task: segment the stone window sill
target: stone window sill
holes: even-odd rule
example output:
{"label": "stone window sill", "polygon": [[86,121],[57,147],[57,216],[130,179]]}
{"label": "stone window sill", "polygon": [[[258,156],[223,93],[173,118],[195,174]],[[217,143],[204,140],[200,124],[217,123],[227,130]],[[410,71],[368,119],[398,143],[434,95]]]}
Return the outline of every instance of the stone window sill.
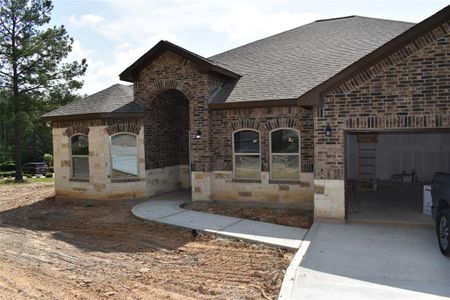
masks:
{"label": "stone window sill", "polygon": [[114,178],[116,179],[111,179],[111,183],[119,183],[136,182],[143,181],[143,179],[139,178]]}
{"label": "stone window sill", "polygon": [[74,182],[89,182],[89,179],[87,178],[70,178],[69,181]]}
{"label": "stone window sill", "polygon": [[269,184],[275,184],[292,185],[301,185],[301,181],[291,180],[269,180]]}
{"label": "stone window sill", "polygon": [[241,183],[261,183],[261,180],[253,179],[232,179],[232,182]]}

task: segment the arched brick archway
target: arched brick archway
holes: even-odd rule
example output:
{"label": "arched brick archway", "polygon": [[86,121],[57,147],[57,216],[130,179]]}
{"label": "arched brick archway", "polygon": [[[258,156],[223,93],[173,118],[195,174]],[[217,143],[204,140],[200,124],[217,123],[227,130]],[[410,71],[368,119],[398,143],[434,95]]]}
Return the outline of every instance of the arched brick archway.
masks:
{"label": "arched brick archway", "polygon": [[165,79],[159,79],[161,80],[156,80],[150,85],[146,89],[146,91],[136,98],[137,102],[147,107],[160,95],[166,91],[171,90],[176,90],[184,95],[190,104],[195,100],[195,96],[191,89],[188,87],[188,83],[179,80]]}
{"label": "arched brick archway", "polygon": [[163,91],[153,96],[151,102],[146,104],[145,123],[145,145],[146,167],[151,178],[149,188],[155,190],[151,193],[154,194],[190,187],[190,159],[189,152],[190,112],[189,99],[182,92],[177,89],[172,88],[163,90]]}
{"label": "arched brick archway", "polygon": [[188,165],[189,161],[188,156],[188,144],[190,127],[189,118],[189,102],[187,97],[182,93],[175,89],[169,89],[160,93],[153,98],[146,110],[146,131],[150,138],[146,142],[147,153],[148,157],[146,167],[148,169],[164,168],[179,165]]}

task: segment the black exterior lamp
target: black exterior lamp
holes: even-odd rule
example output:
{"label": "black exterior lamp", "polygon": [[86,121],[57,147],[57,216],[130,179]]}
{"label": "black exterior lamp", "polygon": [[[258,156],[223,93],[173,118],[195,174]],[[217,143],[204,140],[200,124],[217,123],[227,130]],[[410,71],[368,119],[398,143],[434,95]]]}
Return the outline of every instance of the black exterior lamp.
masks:
{"label": "black exterior lamp", "polygon": [[325,132],[326,136],[330,136],[332,132],[332,129],[330,125],[328,123],[325,129]]}
{"label": "black exterior lamp", "polygon": [[196,135],[196,137],[195,135],[196,139],[200,139],[202,134],[200,130],[197,130]]}

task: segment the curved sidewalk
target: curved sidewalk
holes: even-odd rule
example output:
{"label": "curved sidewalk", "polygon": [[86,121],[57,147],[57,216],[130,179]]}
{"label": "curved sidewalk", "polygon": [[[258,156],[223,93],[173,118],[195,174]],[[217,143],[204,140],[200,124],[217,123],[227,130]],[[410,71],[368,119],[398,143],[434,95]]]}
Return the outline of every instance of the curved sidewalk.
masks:
{"label": "curved sidewalk", "polygon": [[132,214],[137,217],[144,220],[157,222],[219,235],[225,237],[234,239],[251,241],[295,250],[299,248],[301,243],[307,232],[308,231],[304,229],[267,223],[226,216],[212,214],[183,209],[179,206],[185,202],[190,200],[188,194],[184,191],[177,191],[154,197],[149,200],[132,207]]}

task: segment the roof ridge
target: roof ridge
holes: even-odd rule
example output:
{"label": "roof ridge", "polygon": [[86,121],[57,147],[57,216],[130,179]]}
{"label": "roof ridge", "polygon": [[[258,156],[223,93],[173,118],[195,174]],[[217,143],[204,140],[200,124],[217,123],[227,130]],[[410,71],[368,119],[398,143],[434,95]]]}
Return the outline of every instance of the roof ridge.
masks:
{"label": "roof ridge", "polygon": [[356,17],[369,19],[385,21],[415,25],[415,23],[404,21],[395,20],[379,18],[362,16],[356,15],[352,15],[350,16],[346,16],[327,19],[321,19],[314,21],[301,25],[295,27],[278,33],[255,40],[228,50],[215,54],[211,56],[207,57],[207,59],[217,62],[214,57],[222,55],[229,52],[234,51],[240,48],[246,47],[253,44],[285,34],[299,29],[300,28],[325,21],[329,21],[343,19],[356,18]]}
{"label": "roof ridge", "polygon": [[331,21],[343,19],[356,18],[360,18],[376,20],[387,21],[394,22],[398,22],[410,24],[417,24],[417,23],[406,21],[390,19],[374,17],[358,15],[350,15],[348,16],[338,17],[322,19],[317,20],[314,22],[318,22]]}
{"label": "roof ridge", "polygon": [[120,90],[121,93],[125,96],[127,96],[127,94],[123,89],[123,87],[127,86],[119,83],[114,84],[117,85],[119,90]]}
{"label": "roof ridge", "polygon": [[358,17],[357,15],[350,15],[348,16],[338,17],[323,19],[319,19],[313,22],[321,22],[334,20],[345,19],[349,18]]}
{"label": "roof ridge", "polygon": [[208,59],[210,59],[214,60],[213,57],[225,54],[226,53],[237,50],[237,49],[245,47],[262,41],[277,36],[290,32],[299,28],[302,27],[316,23],[314,22],[315,21],[311,22],[298,26],[272,35],[264,37],[258,39],[247,43],[236,47],[213,55],[208,57]]}

